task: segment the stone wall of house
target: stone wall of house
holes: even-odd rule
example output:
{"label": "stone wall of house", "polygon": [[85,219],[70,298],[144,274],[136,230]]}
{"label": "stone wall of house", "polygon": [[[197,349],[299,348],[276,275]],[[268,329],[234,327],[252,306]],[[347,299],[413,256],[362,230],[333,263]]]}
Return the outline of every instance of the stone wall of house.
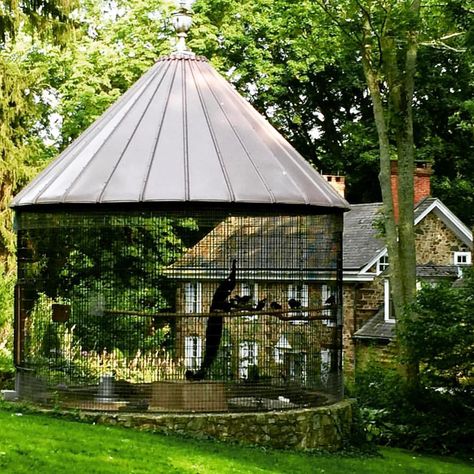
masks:
{"label": "stone wall of house", "polygon": [[[233,379],[238,378],[239,366],[239,346],[243,341],[254,342],[258,345],[258,378],[274,379],[276,377],[286,378],[286,369],[282,360],[275,357],[275,350],[283,336],[291,347],[287,352],[304,353],[306,358],[305,381],[312,385],[319,382],[321,375],[321,349],[340,349],[339,335],[336,327],[321,320],[303,321],[284,321],[275,316],[254,314],[250,312],[248,316],[236,316],[224,317],[224,329],[221,344],[222,348],[228,347],[228,358],[226,362],[226,373],[231,374]],[[196,317],[191,315],[177,319],[176,332],[176,355],[184,361],[185,353],[185,336],[200,336],[204,349],[207,316]],[[275,301],[281,302],[285,310],[288,297],[288,282],[259,282],[256,300],[266,297],[268,302]],[[201,281],[202,313],[209,310],[212,296],[217,286],[216,282]],[[318,308],[322,307],[321,283],[308,284],[308,307]],[[184,312],[185,305],[183,288],[179,287],[177,293],[177,312]],[[233,294],[239,293],[237,289]]]}
{"label": "stone wall of house", "polygon": [[453,265],[453,252],[462,251],[471,251],[434,213],[430,213],[417,225],[415,230],[416,236],[417,264]]}
{"label": "stone wall of house", "polygon": [[223,441],[237,442],[243,444],[264,446],[281,449],[305,450],[312,449],[321,449],[329,451],[338,451],[348,442],[351,435],[353,400],[345,400],[328,406],[295,410],[252,413],[233,413],[187,414],[183,415],[169,414],[164,415],[107,413],[82,412],[78,415],[80,419],[91,422],[128,427],[146,431],[170,434],[180,434],[198,438],[211,438]]}
{"label": "stone wall of house", "polygon": [[[351,336],[376,313],[383,303],[384,299],[383,275],[378,275],[372,282],[344,284],[344,334],[343,343],[344,347],[345,373],[350,376],[354,372],[356,361],[358,367],[364,364],[371,358],[388,363],[393,359],[396,349],[394,343],[388,344],[372,341],[372,344],[360,341],[356,343]],[[470,249],[434,213],[429,213],[415,228],[416,237],[417,263],[421,265],[431,264],[438,265],[453,265],[453,252],[469,251]],[[375,265],[370,271],[376,272]]]}
{"label": "stone wall of house", "polygon": [[355,343],[355,350],[357,366],[358,370],[365,368],[369,363],[375,361],[379,364],[389,366],[393,366],[395,363],[397,352],[397,347],[394,342],[390,342],[370,341],[364,341],[360,340]]}
{"label": "stone wall of house", "polygon": [[344,364],[345,374],[350,375],[353,373],[357,356],[355,342],[352,337],[354,333],[376,314],[383,302],[383,279],[379,276],[372,281],[361,284],[353,283],[345,283],[343,293],[344,328],[343,333]]}

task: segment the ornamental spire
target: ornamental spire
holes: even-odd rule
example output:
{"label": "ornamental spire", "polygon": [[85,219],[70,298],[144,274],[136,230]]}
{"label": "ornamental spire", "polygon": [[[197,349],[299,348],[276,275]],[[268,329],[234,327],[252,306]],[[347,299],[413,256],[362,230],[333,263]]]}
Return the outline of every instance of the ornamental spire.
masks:
{"label": "ornamental spire", "polygon": [[189,48],[186,43],[186,38],[192,24],[191,11],[187,5],[185,1],[180,1],[179,4],[178,10],[173,13],[173,25],[177,33],[178,39],[175,50],[178,53],[195,56],[194,55]]}

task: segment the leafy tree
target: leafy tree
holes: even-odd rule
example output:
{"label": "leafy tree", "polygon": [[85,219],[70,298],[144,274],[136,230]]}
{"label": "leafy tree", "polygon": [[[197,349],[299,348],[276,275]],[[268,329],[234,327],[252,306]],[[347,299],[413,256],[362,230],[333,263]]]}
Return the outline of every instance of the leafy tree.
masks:
{"label": "leafy tree", "polygon": [[451,391],[459,391],[472,390],[472,382],[474,375],[474,333],[471,329],[474,324],[474,272],[472,268],[463,272],[464,276],[461,285],[455,286],[446,283],[435,286],[427,286],[417,293],[417,299],[412,312],[412,316],[399,331],[399,335],[421,363],[421,374],[427,386],[436,387]]}
{"label": "leafy tree", "polygon": [[379,187],[372,185],[377,181],[376,166],[377,161],[375,128],[373,124],[370,100],[364,89],[364,79],[361,64],[353,61],[353,48],[347,48],[316,4],[308,0],[297,2],[259,0],[247,1],[198,0],[193,6],[195,12],[194,25],[190,33],[190,46],[196,52],[210,58],[213,63],[260,112],[317,168],[323,172],[340,172],[348,177],[348,197],[355,201],[380,199]]}
{"label": "leafy tree", "polygon": [[[435,44],[451,25],[440,4],[436,2],[416,0],[405,1],[397,0],[351,0],[341,1],[318,1],[321,7],[345,36],[358,47],[367,85],[372,101],[374,117],[378,137],[380,166],[379,179],[383,198],[385,234],[390,262],[390,282],[395,312],[400,324],[404,324],[403,311],[414,301],[416,281],[415,269],[416,263],[415,252],[413,200],[415,150],[413,105],[415,101],[415,79],[417,72],[417,56],[421,43],[431,39]],[[398,162],[398,216],[395,212],[390,177],[391,161],[394,157]],[[409,346],[404,346],[408,379],[414,383],[417,379],[417,359]],[[452,38],[458,35],[447,35],[445,39]]]}
{"label": "leafy tree", "polygon": [[71,15],[78,2],[74,0],[30,0],[22,2],[0,1],[0,8],[0,262],[6,263],[6,272],[14,266],[11,257],[14,246],[14,238],[11,228],[11,214],[7,207],[12,196],[32,176],[34,168],[33,163],[41,143],[29,132],[35,129],[35,125],[41,113],[42,80],[39,68],[27,61],[24,48],[15,40],[21,37],[20,43],[28,42],[31,38],[25,38],[25,34],[38,35],[44,40],[48,39],[61,43],[71,31],[72,25]]}

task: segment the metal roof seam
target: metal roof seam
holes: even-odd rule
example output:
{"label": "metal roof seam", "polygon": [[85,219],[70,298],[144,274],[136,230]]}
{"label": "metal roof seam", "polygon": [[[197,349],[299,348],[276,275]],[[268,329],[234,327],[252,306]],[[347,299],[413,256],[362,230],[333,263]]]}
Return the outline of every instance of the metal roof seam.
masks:
{"label": "metal roof seam", "polygon": [[[270,150],[271,155],[274,156],[285,176],[291,181],[294,186],[298,191],[303,198],[306,204],[310,204],[309,200],[306,195],[291,176],[287,174],[285,168],[280,161],[269,147],[265,144],[266,148]],[[253,107],[253,106],[244,99],[238,94],[233,93],[245,104],[244,111],[245,113],[251,111],[260,117],[260,115]],[[261,117],[265,124],[269,125],[273,130],[273,127]],[[227,87],[231,87],[226,81]],[[274,197],[275,200],[272,202],[278,202]],[[274,196],[273,192],[271,195]],[[279,136],[278,132],[277,133]]]}
{"label": "metal roof seam", "polygon": [[[119,120],[113,128],[111,133],[107,137],[100,145],[95,151],[91,158],[83,167],[67,188],[65,190],[62,197],[61,202],[66,202],[67,197],[74,186],[81,177],[82,175],[94,160],[94,158],[98,153],[105,145],[116,130],[120,126],[121,122]],[[143,95],[147,91],[148,85],[147,83],[142,89],[139,93],[135,94],[135,97],[132,93],[132,98],[134,97],[135,100],[129,102],[127,107],[128,111],[133,108],[133,107]],[[96,202],[100,202],[100,195],[96,200]],[[128,147],[128,141],[127,144]]]}
{"label": "metal roof seam", "polygon": [[[133,94],[133,90],[129,89],[124,94],[118,101],[113,104],[74,141],[41,173],[23,190],[15,196],[13,204],[21,199],[24,195],[28,193],[33,185],[40,184],[42,180],[47,180],[46,184],[42,186],[36,197],[32,203],[37,203],[43,193],[58,176],[54,174],[48,181],[48,175],[50,175],[68,159],[74,150],[86,147],[90,142],[90,135],[97,136],[108,123],[107,119],[123,106],[127,97]],[[152,81],[153,75],[151,69],[141,77],[139,81],[145,84]],[[67,162],[65,167],[66,169],[68,165]]]}
{"label": "metal roof seam", "polygon": [[[262,126],[272,134],[275,140],[274,141],[290,160],[298,167],[308,180],[312,182],[324,196],[329,203],[331,203],[327,190],[333,191],[335,197],[336,195],[341,201],[342,199],[340,195],[328,184],[325,190],[323,189],[320,184],[310,175],[305,167],[311,167],[307,162],[296,150],[292,149],[294,151],[298,154],[299,160],[297,160],[293,154],[288,151],[288,147],[290,146],[277,130],[267,121],[252,107],[245,109],[249,111],[251,110],[256,120],[262,124]],[[243,97],[237,94],[240,100],[247,105],[248,104]],[[279,162],[281,166],[283,166],[277,154],[273,153],[273,154]],[[301,192],[305,197],[306,204],[309,204],[305,193]]]}
{"label": "metal roof seam", "polygon": [[[162,129],[170,99],[170,93],[173,87],[174,82],[176,75],[177,70],[177,66],[175,66],[172,75],[173,75],[170,83],[166,101],[163,110],[163,112],[156,136],[155,141],[150,158],[149,162],[149,166],[147,168],[147,172],[144,181],[142,190],[139,198],[139,202],[145,202],[145,196],[148,185],[149,180],[155,157],[156,150],[158,146],[159,140],[161,135]],[[167,74],[171,68],[171,64],[166,70]]]}
{"label": "metal roof seam", "polygon": [[184,181],[185,201],[190,201],[190,183],[189,160],[188,138],[188,134],[187,105],[188,107],[187,98],[186,75],[186,70],[184,61],[181,65],[182,71],[181,83],[182,89],[182,95],[183,105],[182,109],[183,131],[183,141],[184,175]]}
{"label": "metal roof seam", "polygon": [[254,162],[248,150],[236,129],[230,119],[224,108],[218,99],[214,91],[210,86],[206,78],[204,78],[215,100],[225,117],[234,134],[239,142],[246,155],[248,159],[255,171],[260,180],[267,191],[270,197],[272,202],[275,203],[276,199],[274,194],[265,181],[257,166]]}
{"label": "metal roof seam", "polygon": [[[166,74],[166,69],[162,74],[162,75],[150,99],[146,105],[137,122],[132,133],[125,146],[121,152],[119,158],[116,163],[108,177],[104,185],[102,190],[97,198],[97,202],[102,202],[102,199],[111,180],[123,158],[130,145],[130,144],[140,125],[153,100],[161,85]],[[164,68],[159,68],[160,72]]]}
{"label": "metal roof seam", "polygon": [[222,154],[211,121],[209,117],[209,112],[203,98],[202,92],[196,80],[194,72],[194,65],[190,68],[198,95],[209,130],[216,152],[219,162],[228,190],[230,197],[230,201],[235,202],[236,200],[232,185],[229,177],[228,172],[223,161]]}

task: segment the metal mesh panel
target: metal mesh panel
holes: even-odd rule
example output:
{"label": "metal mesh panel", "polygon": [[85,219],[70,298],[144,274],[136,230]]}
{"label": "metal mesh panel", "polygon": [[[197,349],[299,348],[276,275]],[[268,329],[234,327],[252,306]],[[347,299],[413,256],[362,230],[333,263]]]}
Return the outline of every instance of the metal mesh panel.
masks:
{"label": "metal mesh panel", "polygon": [[341,259],[342,215],[310,215],[229,213],[217,209],[213,211],[173,212],[149,211],[124,213],[22,212],[17,214],[19,279],[16,292],[16,359],[21,397],[45,403],[86,409],[166,412],[173,411],[233,411],[283,409],[332,403],[342,396],[342,362]]}

